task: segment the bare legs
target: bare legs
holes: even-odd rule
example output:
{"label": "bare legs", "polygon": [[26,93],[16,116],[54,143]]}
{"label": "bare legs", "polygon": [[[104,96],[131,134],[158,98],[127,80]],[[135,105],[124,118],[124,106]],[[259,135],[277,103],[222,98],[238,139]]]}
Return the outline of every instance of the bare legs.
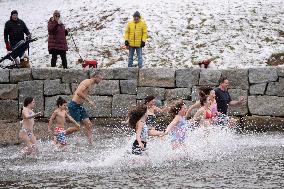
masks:
{"label": "bare legs", "polygon": [[25,154],[30,155],[32,152],[37,150],[36,147],[36,138],[33,133],[32,136],[28,136],[28,133],[24,131],[20,131],[19,135],[20,139],[24,141],[27,146],[27,149],[25,150]]}
{"label": "bare legs", "polygon": [[[93,131],[92,124],[89,118],[87,118],[81,121],[81,125],[83,125],[85,130],[85,133],[87,137],[89,143],[92,144],[93,140]],[[80,130],[80,127],[75,126],[73,127],[69,127],[66,131],[66,135],[69,135]]]}
{"label": "bare legs", "polygon": [[80,127],[75,126],[73,127],[69,127],[66,131],[66,135],[69,135],[80,130]]}
{"label": "bare legs", "polygon": [[91,145],[93,142],[93,131],[92,124],[89,118],[87,118],[82,121],[82,122],[85,128],[85,132],[89,142]]}

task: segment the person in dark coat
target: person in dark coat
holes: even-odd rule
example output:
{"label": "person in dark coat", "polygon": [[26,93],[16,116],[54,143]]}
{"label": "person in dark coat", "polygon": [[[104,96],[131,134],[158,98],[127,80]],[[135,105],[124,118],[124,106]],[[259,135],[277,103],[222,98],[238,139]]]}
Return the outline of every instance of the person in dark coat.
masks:
{"label": "person in dark coat", "polygon": [[[30,39],[31,35],[31,32],[30,34],[29,30],[26,25],[22,20],[18,18],[18,14],[17,10],[13,10],[11,13],[10,20],[5,23],[4,32],[4,39],[6,46],[7,51],[12,51],[16,44],[25,38],[25,35],[29,37]],[[23,57],[25,52],[23,51],[19,56],[21,61],[22,61]]]}
{"label": "person in dark coat", "polygon": [[60,12],[56,10],[55,10],[53,14],[53,17],[50,18],[48,22],[48,48],[49,54],[53,55],[52,56],[51,63],[51,67],[55,67],[56,65],[57,60],[57,56],[60,55],[62,61],[62,65],[64,69],[67,69],[67,65],[66,52],[68,49],[66,37],[68,34],[68,30],[65,29],[65,27],[60,18]]}

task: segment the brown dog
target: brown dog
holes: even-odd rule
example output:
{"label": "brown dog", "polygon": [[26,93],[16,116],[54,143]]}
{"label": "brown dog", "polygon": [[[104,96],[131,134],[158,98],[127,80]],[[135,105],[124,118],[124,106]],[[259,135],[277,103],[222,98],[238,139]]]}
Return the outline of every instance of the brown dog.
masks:
{"label": "brown dog", "polygon": [[30,68],[29,57],[28,56],[24,56],[24,57],[20,62],[20,68]]}

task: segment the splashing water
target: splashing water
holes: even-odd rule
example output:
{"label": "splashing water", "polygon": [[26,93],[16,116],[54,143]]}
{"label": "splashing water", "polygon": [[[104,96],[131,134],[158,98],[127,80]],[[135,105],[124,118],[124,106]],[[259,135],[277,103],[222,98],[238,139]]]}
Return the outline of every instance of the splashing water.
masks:
{"label": "splashing water", "polygon": [[[187,132],[187,138],[183,147],[175,150],[172,149],[169,136],[158,138],[150,138],[147,144],[147,150],[144,156],[131,155],[131,147],[135,137],[133,132],[123,128],[102,127],[95,130],[95,146],[88,146],[85,137],[79,136],[68,137],[68,147],[64,150],[56,149],[50,141],[39,141],[38,146],[40,150],[39,155],[24,157],[20,152],[20,146],[12,146],[0,148],[1,155],[0,160],[1,164],[0,169],[1,173],[0,186],[18,186],[49,187],[95,186],[121,187],[125,186],[184,187],[188,186],[195,187],[214,187],[218,186],[231,187],[264,187],[271,186],[275,188],[283,186],[284,142],[284,133],[270,133],[236,134],[230,130],[219,128],[212,128],[206,132],[201,128]],[[33,182],[29,181],[33,177]]]}

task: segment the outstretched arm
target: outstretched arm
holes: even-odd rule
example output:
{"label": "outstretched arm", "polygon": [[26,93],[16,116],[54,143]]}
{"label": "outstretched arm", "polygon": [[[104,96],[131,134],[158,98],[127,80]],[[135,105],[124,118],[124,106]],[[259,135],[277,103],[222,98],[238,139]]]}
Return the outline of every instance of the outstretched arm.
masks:
{"label": "outstretched arm", "polygon": [[23,119],[31,119],[40,115],[41,115],[41,112],[36,113],[32,115],[29,115],[29,114],[28,110],[23,110],[22,113]]}
{"label": "outstretched arm", "polygon": [[127,118],[127,119],[121,122],[123,124],[129,124],[129,118]]}
{"label": "outstretched arm", "polygon": [[156,129],[150,129],[148,133],[150,137],[151,136],[161,136],[165,135],[165,132],[154,130]]}
{"label": "outstretched arm", "polygon": [[48,131],[51,132],[52,132],[51,129],[53,122],[53,121],[55,118],[57,114],[57,111],[54,111],[52,115],[49,120],[48,127]]}
{"label": "outstretched arm", "polygon": [[201,101],[196,101],[196,103],[189,107],[189,108],[186,113],[186,117],[189,117],[192,111],[193,110],[201,107],[200,102]]}
{"label": "outstretched arm", "polygon": [[205,114],[205,112],[204,108],[200,108],[195,114],[193,118],[195,122],[196,121],[199,121],[203,119]]}
{"label": "outstretched arm", "polygon": [[172,129],[174,127],[177,125],[179,121],[179,117],[177,116],[175,116],[175,117],[172,121],[168,126],[166,129],[165,134],[168,134]]}
{"label": "outstretched arm", "polygon": [[154,107],[154,111],[159,113],[163,113],[169,111],[170,107],[171,106],[165,105],[164,107],[160,108],[156,106]]}
{"label": "outstretched arm", "polygon": [[238,106],[243,104],[244,102],[245,104],[245,98],[244,97],[240,97],[238,101],[234,100],[235,101],[231,101],[230,100],[229,105],[234,106]]}
{"label": "outstretched arm", "polygon": [[66,112],[66,117],[73,123],[78,127],[80,128],[80,124],[78,123]]}

